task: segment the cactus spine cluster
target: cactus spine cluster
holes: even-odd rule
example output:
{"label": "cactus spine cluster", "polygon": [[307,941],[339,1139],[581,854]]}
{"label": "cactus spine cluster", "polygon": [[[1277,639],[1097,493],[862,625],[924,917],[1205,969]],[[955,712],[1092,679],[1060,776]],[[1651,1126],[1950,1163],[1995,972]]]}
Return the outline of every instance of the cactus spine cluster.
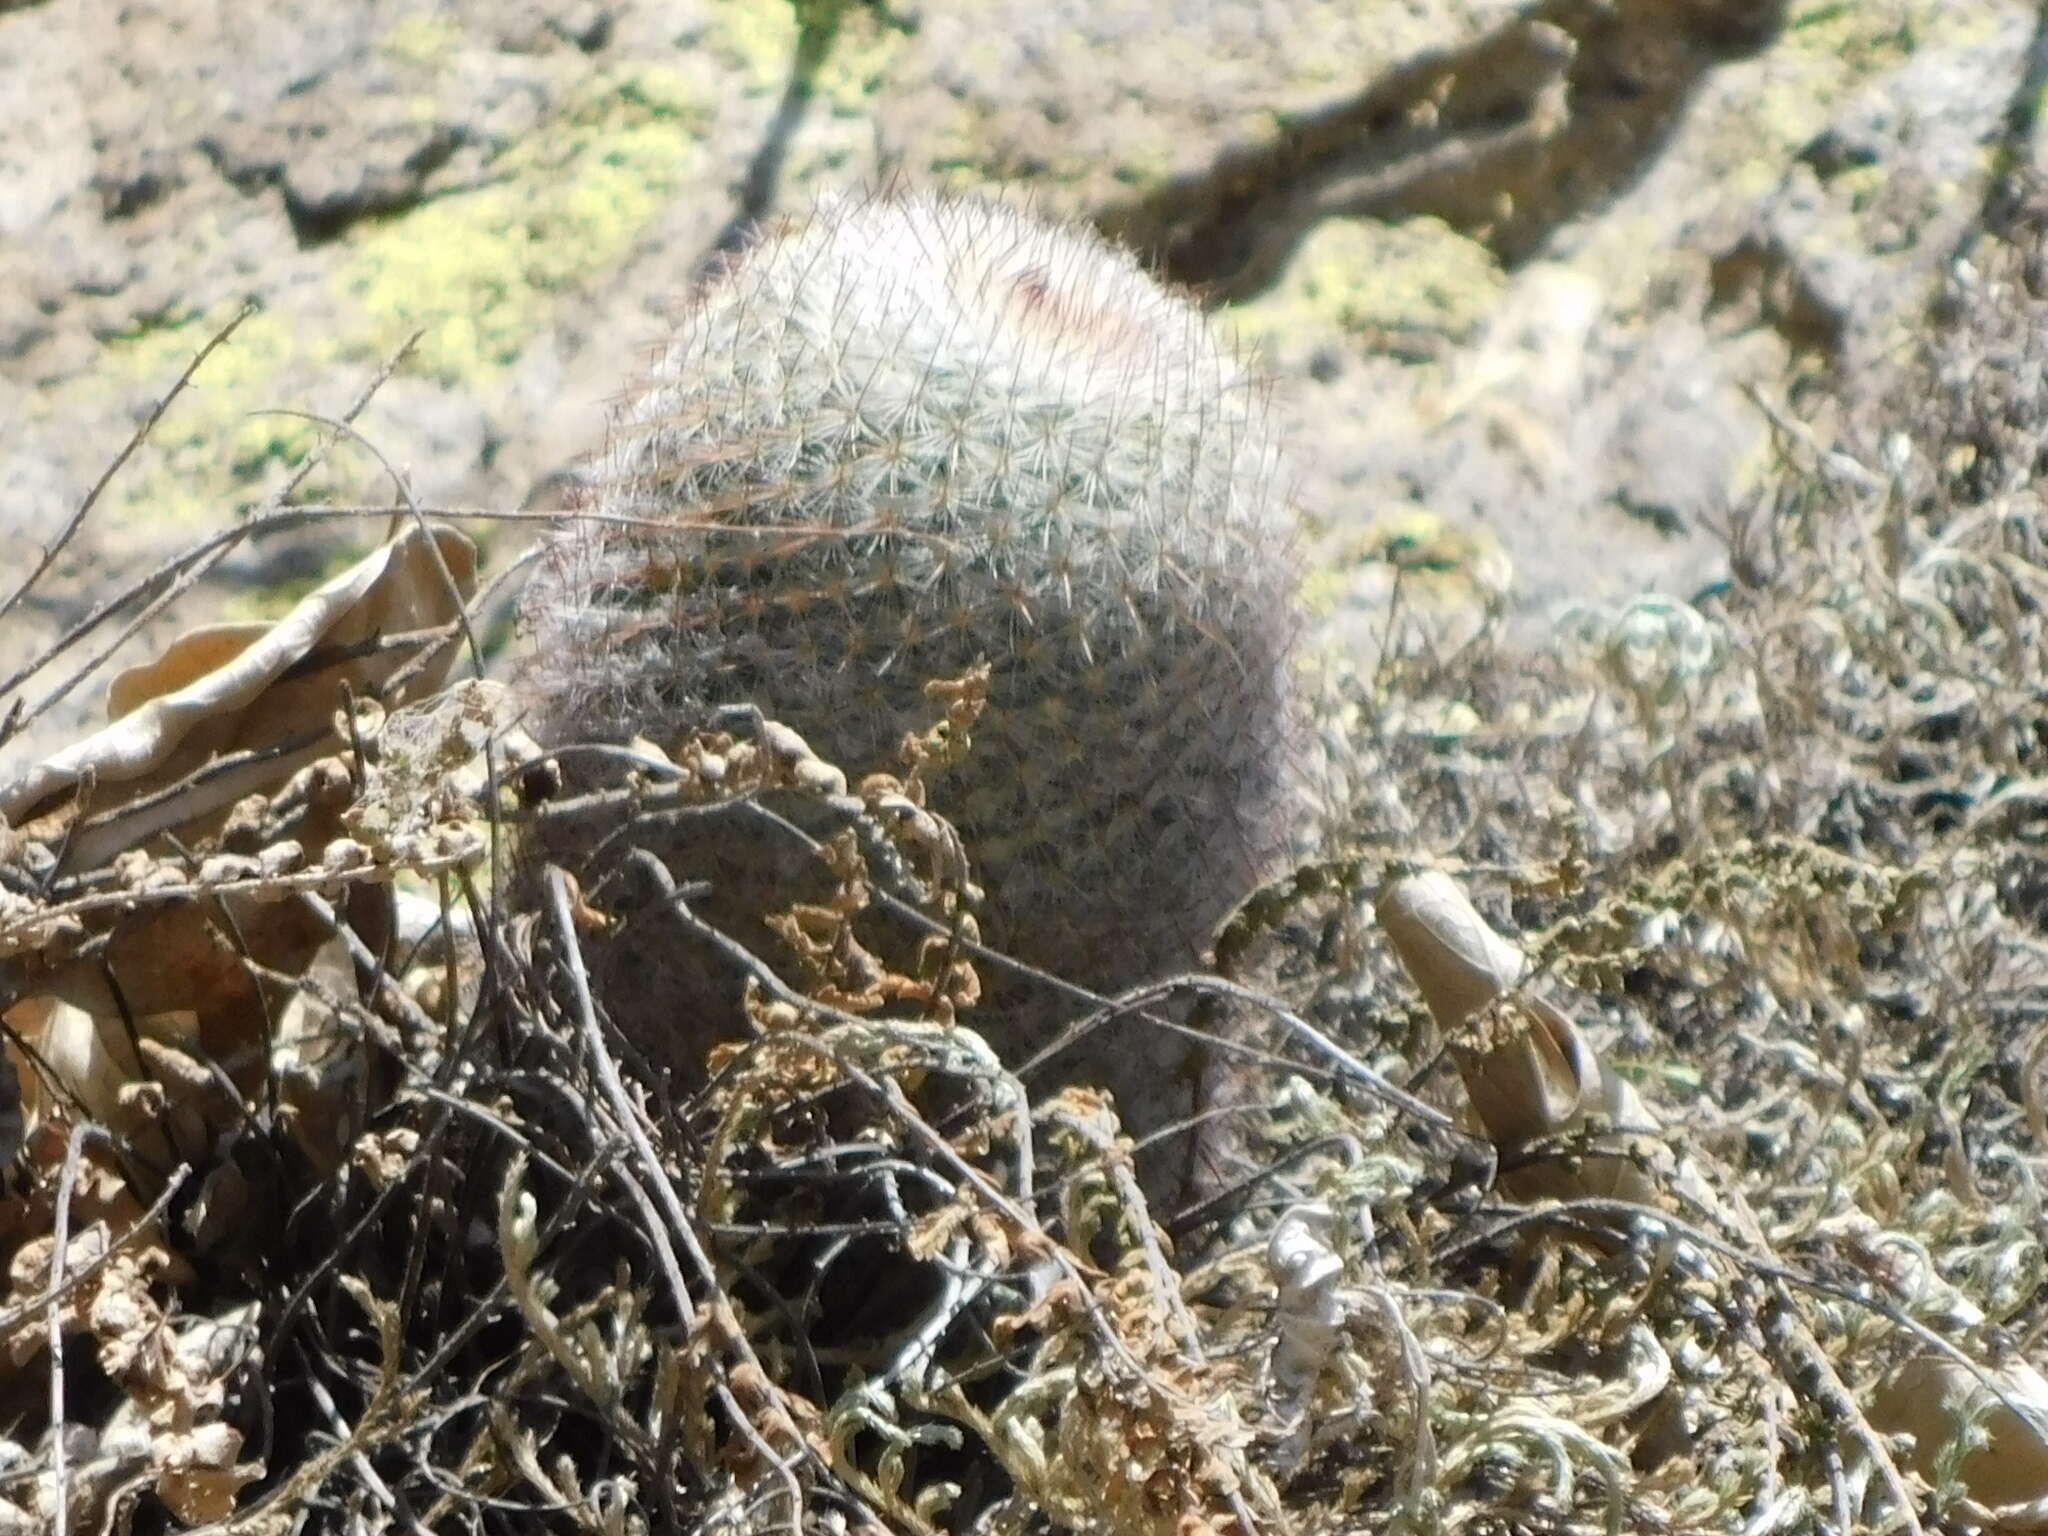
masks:
{"label": "cactus spine cluster", "polygon": [[965,764],[933,787],[932,806],[960,829],[988,896],[985,938],[1065,977],[1108,990],[1194,965],[1218,920],[1284,857],[1301,821],[1296,690],[1294,517],[1264,388],[1211,333],[1199,312],[1093,233],[1054,226],[1001,206],[916,195],[842,200],[762,237],[699,285],[645,377],[618,409],[610,445],[588,471],[590,520],[564,535],[525,609],[536,655],[526,679],[549,739],[679,735],[715,704],[751,701],[852,773],[894,766],[898,741],[934,717],[921,685],[986,659],[993,667],[989,704]]}

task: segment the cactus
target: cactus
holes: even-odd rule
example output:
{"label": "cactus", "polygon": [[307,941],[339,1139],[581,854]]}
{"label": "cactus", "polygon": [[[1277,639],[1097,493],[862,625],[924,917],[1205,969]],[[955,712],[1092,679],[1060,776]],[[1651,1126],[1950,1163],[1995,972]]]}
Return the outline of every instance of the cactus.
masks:
{"label": "cactus", "polygon": [[1196,965],[1217,921],[1281,863],[1304,820],[1294,648],[1297,614],[1293,508],[1263,385],[1213,337],[1198,311],[1092,233],[1052,226],[1001,206],[915,195],[842,200],[762,237],[702,282],[644,379],[617,411],[612,442],[589,470],[585,507],[604,516],[563,536],[524,608],[535,651],[525,678],[545,740],[676,736],[717,703],[752,701],[850,772],[894,767],[897,743],[934,716],[921,684],[986,658],[993,666],[989,705],[964,763],[932,787],[932,805],[960,829],[989,897],[982,932],[992,943],[1070,979],[1111,990]]}

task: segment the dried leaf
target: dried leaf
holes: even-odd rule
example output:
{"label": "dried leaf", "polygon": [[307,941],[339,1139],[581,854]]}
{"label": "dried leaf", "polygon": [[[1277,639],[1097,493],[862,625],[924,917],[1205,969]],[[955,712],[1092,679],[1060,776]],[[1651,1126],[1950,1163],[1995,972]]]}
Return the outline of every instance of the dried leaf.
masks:
{"label": "dried leaf", "polygon": [[186,1009],[137,1016],[132,1032],[116,1007],[97,1014],[60,997],[44,995],[23,1000],[3,1016],[7,1025],[32,1053],[23,1103],[31,1126],[43,1125],[53,1113],[68,1117],[74,1104],[89,1119],[104,1125],[162,1166],[172,1165],[175,1140],[189,1145],[204,1133],[201,1123],[190,1116],[173,1119],[164,1094],[138,1095],[130,1090],[153,1079],[138,1050],[142,1037],[154,1036],[179,1056],[197,1040],[197,1018]]}
{"label": "dried leaf", "polygon": [[382,1191],[388,1189],[405,1178],[418,1152],[419,1133],[411,1127],[395,1126],[378,1131],[367,1132],[357,1139],[351,1151],[351,1161],[365,1176],[372,1188]]}
{"label": "dried leaf", "polygon": [[188,1525],[224,1519],[233,1513],[239,1489],[263,1476],[262,1464],[238,1462],[243,1435],[231,1426],[218,1422],[199,1425],[181,1434],[160,1436],[152,1447],[160,1470],[155,1490],[174,1516]]}
{"label": "dried leaf", "polygon": [[1344,1264],[1330,1244],[1335,1215],[1326,1203],[1305,1203],[1290,1208],[1276,1224],[1268,1240],[1267,1263],[1276,1287],[1276,1334],[1269,1365],[1271,1387],[1283,1417],[1297,1413],[1327,1365],[1335,1337],[1345,1318]]}
{"label": "dried leaf", "polygon": [[2015,1406],[2000,1401],[1965,1366],[1944,1356],[1925,1354],[1909,1359],[1880,1386],[1870,1404],[1870,1421],[1888,1433],[1911,1433],[1915,1443],[1906,1461],[1931,1482],[1937,1481],[1938,1463],[1955,1438],[1973,1426],[1982,1443],[1962,1457],[1956,1473],[1971,1499],[1989,1511],[1992,1530],[2037,1528],[2043,1511],[2048,1509],[2048,1379],[2027,1363],[2018,1360],[1988,1372]]}
{"label": "dried leaf", "polygon": [[1526,956],[1485,922],[1451,878],[1435,870],[1394,879],[1381,894],[1376,908],[1378,919],[1444,1033],[1453,1035],[1504,992],[1522,983],[1530,969]]}
{"label": "dried leaf", "polygon": [[[308,596],[276,624],[213,626],[181,637],[160,659],[116,676],[108,694],[113,723],[0,788],[0,814],[18,827],[47,820],[46,835],[77,818],[89,797],[91,819],[74,827],[66,851],[67,868],[89,868],[169,827],[189,826],[220,815],[250,793],[270,791],[331,743],[333,714],[346,693],[376,698],[416,650],[377,644],[388,637],[439,628],[455,618],[475,588],[476,557],[473,543],[458,531],[410,529]],[[400,698],[418,698],[439,687],[456,653],[448,646],[404,687]],[[258,758],[163,796],[211,760],[237,753],[258,753]]]}
{"label": "dried leaf", "polygon": [[[1486,1135],[1505,1154],[1589,1128],[1596,1121],[1641,1131],[1656,1124],[1634,1092],[1590,1047],[1579,1030],[1558,1008],[1526,985],[1531,965],[1520,949],[1491,928],[1447,875],[1432,871],[1396,878],[1382,892],[1376,908],[1383,929],[1450,1041],[1475,1114]],[[1502,1173],[1502,1187],[1518,1198],[1612,1197],[1647,1202],[1656,1196],[1655,1181],[1625,1157],[1591,1156],[1564,1163],[1546,1159]],[[1470,1024],[1488,1008],[1499,1009],[1498,1023],[1482,1042],[1472,1043]]]}

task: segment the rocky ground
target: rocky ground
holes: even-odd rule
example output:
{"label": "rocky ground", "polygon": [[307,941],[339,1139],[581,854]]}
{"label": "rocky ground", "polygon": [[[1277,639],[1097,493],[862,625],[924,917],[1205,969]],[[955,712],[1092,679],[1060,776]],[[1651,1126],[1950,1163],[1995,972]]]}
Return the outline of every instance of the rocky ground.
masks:
{"label": "rocky ground", "polygon": [[[2048,655],[2048,9],[2009,0],[890,0],[358,3],[305,14],[203,0],[0,0],[0,1285],[0,1531],[851,1532],[1289,1536],[1432,1530],[1695,1535],[2048,1530],[2047,1262]],[[611,756],[620,786],[584,797],[541,768],[444,637],[529,533],[478,518],[433,532],[350,514],[236,546],[189,592],[168,562],[271,502],[385,506],[397,477],[434,509],[548,508],[671,301],[756,219],[891,178],[1019,197],[1131,241],[1268,360],[1292,415],[1357,803],[1342,833],[1223,924],[1210,976],[1086,1007],[1054,1049],[1021,1050],[971,922],[988,861],[919,806],[928,772],[974,736],[979,686],[959,678],[900,779],[854,778],[765,721]],[[748,976],[731,1033],[664,1076],[614,1031],[621,997],[587,958],[641,917],[603,880],[498,878],[512,843],[597,809],[644,837],[725,827],[827,879],[811,899],[720,926],[697,883],[649,867],[661,944],[708,943]],[[1243,1179],[1188,1206],[1134,1156],[1132,1106],[1043,1069],[1122,1030],[1171,1032],[1178,1076]],[[153,570],[169,607],[65,634]],[[109,681],[120,723],[78,741]],[[353,435],[312,451],[376,384]],[[135,669],[94,665],[122,628]]]}
{"label": "rocky ground", "polygon": [[[104,493],[35,604],[8,617],[7,654],[29,656],[117,583],[239,515],[283,482],[321,428],[273,409],[338,414],[415,331],[421,339],[358,424],[428,504],[511,508],[602,436],[605,406],[693,270],[753,219],[888,177],[1018,194],[1135,243],[1268,355],[1300,424],[1305,499],[1323,534],[1317,592],[1341,644],[1368,646],[1397,567],[1505,598],[1533,618],[1651,588],[1689,595],[1724,567],[1715,514],[1752,482],[1777,412],[1820,376],[1883,371],[1978,216],[2015,115],[2039,81],[2035,8],[2018,0],[1408,0],[1205,3],[979,0],[866,6],[845,0],[373,1],[293,19],[235,0],[0,2],[0,354],[0,513],[23,553],[52,538],[177,371],[246,299],[259,304]],[[179,619],[273,605],[370,541],[375,530],[344,524],[231,555]],[[388,497],[378,458],[348,446],[299,490],[302,501]],[[98,705],[78,689],[0,751],[0,767],[21,763]],[[39,676],[24,691],[31,709],[59,679]]]}

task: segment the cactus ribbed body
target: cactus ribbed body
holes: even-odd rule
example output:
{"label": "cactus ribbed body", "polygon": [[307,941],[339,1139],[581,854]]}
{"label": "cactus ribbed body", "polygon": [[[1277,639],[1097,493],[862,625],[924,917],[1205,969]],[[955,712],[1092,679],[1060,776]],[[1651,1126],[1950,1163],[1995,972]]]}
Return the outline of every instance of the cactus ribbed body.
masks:
{"label": "cactus ribbed body", "polygon": [[1301,823],[1293,646],[1297,621],[1293,514],[1262,387],[1211,334],[1199,313],[1093,234],[1050,226],[1003,207],[914,196],[842,201],[762,238],[704,281],[616,419],[612,442],[589,471],[588,522],[563,537],[526,607],[537,655],[526,679],[549,739],[675,736],[717,703],[751,701],[852,773],[895,766],[897,742],[935,716],[921,685],[985,659],[993,665],[989,704],[965,763],[932,785],[932,806],[960,829],[988,896],[987,939],[1069,978],[1111,989],[1194,964],[1217,921],[1282,859]]}

